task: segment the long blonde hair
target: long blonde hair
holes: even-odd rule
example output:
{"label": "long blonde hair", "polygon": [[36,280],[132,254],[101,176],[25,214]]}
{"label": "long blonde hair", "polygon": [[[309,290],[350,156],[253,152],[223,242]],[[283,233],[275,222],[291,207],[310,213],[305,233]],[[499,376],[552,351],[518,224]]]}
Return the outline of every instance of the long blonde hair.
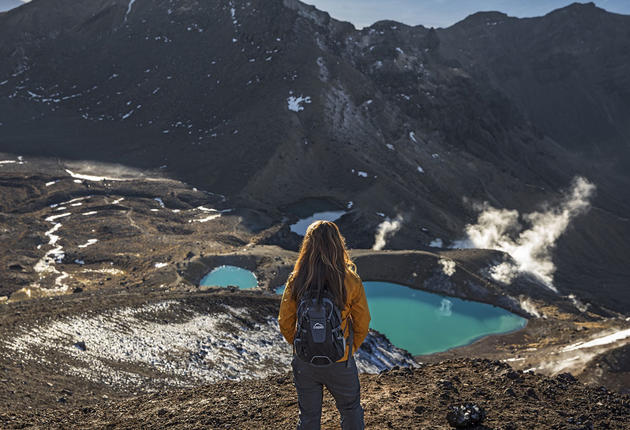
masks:
{"label": "long blonde hair", "polygon": [[329,221],[318,220],[310,224],[304,236],[295,266],[287,281],[287,286],[292,285],[292,298],[297,301],[307,294],[314,298],[320,298],[325,285],[331,294],[335,303],[340,309],[344,308],[347,297],[347,293],[344,283],[347,268],[356,274],[356,265],[350,258],[346,248],[345,238],[341,234],[336,224]]}

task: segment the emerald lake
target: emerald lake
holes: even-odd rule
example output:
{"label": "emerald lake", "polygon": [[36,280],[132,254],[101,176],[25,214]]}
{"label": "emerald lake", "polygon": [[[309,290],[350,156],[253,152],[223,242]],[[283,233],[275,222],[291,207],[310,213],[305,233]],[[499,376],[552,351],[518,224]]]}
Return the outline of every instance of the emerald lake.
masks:
{"label": "emerald lake", "polygon": [[527,320],[504,309],[487,304],[450,297],[413,289],[394,283],[370,281],[364,281],[371,317],[370,327],[386,335],[393,344],[407,350],[414,355],[429,354],[468,344],[484,336],[513,331],[524,327]]}
{"label": "emerald lake", "polygon": [[[376,281],[363,281],[366,293],[371,316],[370,327],[386,335],[393,344],[405,349],[414,355],[421,355],[444,351],[454,347],[466,345],[484,336],[514,331],[525,326],[527,320],[504,309],[487,304],[416,290],[396,283]],[[219,266],[202,279],[201,285],[237,285],[243,289],[257,287],[257,281],[253,273],[248,270],[233,266]],[[284,286],[275,289],[278,294],[283,294]]]}

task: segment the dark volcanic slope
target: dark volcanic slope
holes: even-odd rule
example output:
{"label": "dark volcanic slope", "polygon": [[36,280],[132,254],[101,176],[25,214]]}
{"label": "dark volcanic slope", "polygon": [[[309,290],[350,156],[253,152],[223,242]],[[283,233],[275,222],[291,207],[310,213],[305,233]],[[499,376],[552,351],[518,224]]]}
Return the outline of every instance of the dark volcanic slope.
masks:
{"label": "dark volcanic slope", "polygon": [[485,77],[507,94],[522,108],[537,127],[563,145],[572,149],[591,150],[610,156],[622,150],[627,152],[630,136],[630,16],[610,13],[590,3],[575,4],[556,10],[543,17],[519,19],[497,12],[477,13],[450,27],[438,31],[441,42],[440,51],[447,57],[456,59],[466,68],[480,77]]}
{"label": "dark volcanic slope", "polygon": [[[540,144],[519,122],[518,115],[501,95],[480,86],[461,70],[454,70],[432,56],[432,37],[423,29],[411,29],[383,23],[361,33],[295,1],[241,2],[145,2],[141,0],[128,7],[128,1],[87,1],[77,10],[73,1],[36,2],[3,18],[0,51],[8,60],[2,72],[9,80],[2,86],[3,148],[16,151],[76,158],[99,158],[151,166],[166,164],[173,173],[218,192],[268,204],[289,203],[308,194],[331,194],[338,197],[364,192],[384,197],[383,206],[393,206],[405,197],[421,202],[434,224],[461,223],[460,216],[445,221],[443,212],[453,212],[452,204],[462,208],[457,194],[483,192],[484,182],[507,181],[513,188],[508,192],[494,185],[489,193],[498,203],[516,202],[519,194],[532,193],[509,174],[496,173],[497,165],[533,185],[565,186],[574,171],[568,167],[557,173],[549,154],[561,157],[549,142],[535,154],[530,148]],[[291,97],[309,98],[292,109]],[[518,168],[529,158],[531,167]],[[384,190],[395,192],[389,199]],[[28,34],[19,30],[34,27]],[[419,164],[427,174],[418,173]]]}
{"label": "dark volcanic slope", "polygon": [[[460,25],[475,27],[475,19],[456,25],[447,33],[383,21],[360,31],[296,0],[135,1],[119,0],[54,1],[36,0],[0,17],[0,94],[0,150],[19,154],[119,162],[140,167],[162,168],[166,174],[228,197],[232,206],[274,209],[306,197],[330,197],[344,207],[352,200],[354,216],[346,221],[353,247],[371,247],[375,227],[383,220],[375,212],[404,216],[404,225],[388,246],[395,248],[420,249],[439,236],[448,244],[461,237],[465,224],[474,220],[474,214],[462,199],[485,200],[494,206],[530,212],[545,200],[553,204],[574,175],[582,174],[597,184],[596,209],[584,216],[579,228],[568,232],[560,249],[558,287],[621,310],[630,306],[630,296],[625,287],[628,276],[628,244],[621,238],[629,236],[627,190],[628,178],[604,163],[607,157],[575,155],[550,137],[560,137],[537,124],[533,127],[528,109],[496,79],[486,82],[470,63],[454,57]],[[627,124],[624,100],[611,97],[608,102],[615,124]],[[587,50],[573,54],[589,64],[596,64],[599,57]],[[598,84],[593,73],[582,73],[584,88]],[[571,48],[555,38],[549,46],[562,52]],[[546,22],[574,22],[552,14],[540,19]],[[618,85],[626,92],[628,82],[616,78],[601,85]],[[591,287],[603,278],[607,279],[594,298]],[[574,25],[590,29],[589,20]],[[625,60],[614,56],[613,65]],[[566,82],[573,89],[578,80]]]}

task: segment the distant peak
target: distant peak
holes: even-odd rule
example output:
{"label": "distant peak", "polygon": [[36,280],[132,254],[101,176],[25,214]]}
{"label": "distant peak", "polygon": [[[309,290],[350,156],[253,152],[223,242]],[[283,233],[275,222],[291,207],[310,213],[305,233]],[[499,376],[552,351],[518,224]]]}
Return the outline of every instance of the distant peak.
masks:
{"label": "distant peak", "polygon": [[507,14],[499,11],[480,11],[470,15],[465,19],[490,19],[503,18],[507,18],[508,16]]}
{"label": "distant peak", "polygon": [[406,24],[391,20],[379,20],[371,25],[369,28],[380,29],[391,29],[408,28],[411,26],[406,25]]}
{"label": "distant peak", "polygon": [[507,14],[497,11],[482,11],[471,14],[454,25],[476,25],[483,24],[489,22],[493,22],[502,21],[509,18]]}
{"label": "distant peak", "polygon": [[596,6],[594,2],[585,2],[587,3],[574,2],[564,8],[569,9],[575,8],[574,9],[592,8],[596,8]]}
{"label": "distant peak", "polygon": [[559,13],[572,13],[576,14],[577,13],[581,14],[586,13],[601,12],[605,12],[605,10],[601,8],[597,7],[595,3],[591,2],[583,3],[575,2],[561,8],[554,10],[546,15],[551,15]]}

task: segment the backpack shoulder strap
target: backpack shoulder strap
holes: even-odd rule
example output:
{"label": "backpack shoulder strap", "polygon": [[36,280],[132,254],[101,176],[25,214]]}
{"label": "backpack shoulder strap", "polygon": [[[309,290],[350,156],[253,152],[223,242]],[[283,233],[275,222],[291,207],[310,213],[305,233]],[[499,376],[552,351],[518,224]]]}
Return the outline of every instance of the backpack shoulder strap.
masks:
{"label": "backpack shoulder strap", "polygon": [[350,315],[348,315],[347,318],[347,327],[348,325],[350,331],[349,334],[349,351],[346,363],[346,367],[349,367],[350,358],[352,357],[353,351],[353,333],[352,320]]}

